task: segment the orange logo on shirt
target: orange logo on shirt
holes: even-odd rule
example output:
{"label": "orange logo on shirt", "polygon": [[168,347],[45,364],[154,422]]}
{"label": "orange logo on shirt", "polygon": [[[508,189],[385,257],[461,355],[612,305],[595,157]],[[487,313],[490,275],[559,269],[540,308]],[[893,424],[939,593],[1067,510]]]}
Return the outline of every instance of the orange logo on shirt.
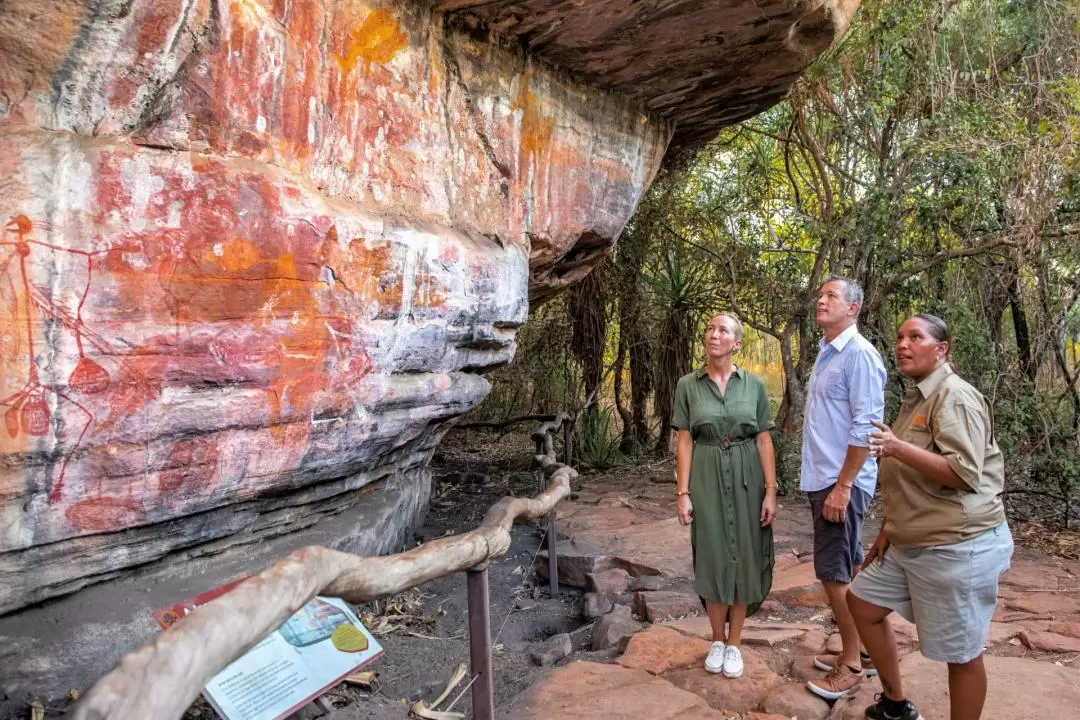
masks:
{"label": "orange logo on shirt", "polygon": [[919,415],[914,417],[912,425],[921,429],[925,429],[927,425],[927,417],[923,415]]}

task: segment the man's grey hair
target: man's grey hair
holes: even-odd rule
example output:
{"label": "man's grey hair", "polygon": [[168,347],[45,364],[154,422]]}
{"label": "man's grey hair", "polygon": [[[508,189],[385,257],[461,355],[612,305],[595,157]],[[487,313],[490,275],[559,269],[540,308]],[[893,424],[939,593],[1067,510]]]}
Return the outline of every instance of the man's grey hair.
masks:
{"label": "man's grey hair", "polygon": [[861,310],[863,304],[864,296],[862,288],[853,280],[847,277],[839,275],[829,275],[821,285],[821,287],[830,282],[842,282],[844,287],[843,295],[845,302],[857,304],[857,312]]}

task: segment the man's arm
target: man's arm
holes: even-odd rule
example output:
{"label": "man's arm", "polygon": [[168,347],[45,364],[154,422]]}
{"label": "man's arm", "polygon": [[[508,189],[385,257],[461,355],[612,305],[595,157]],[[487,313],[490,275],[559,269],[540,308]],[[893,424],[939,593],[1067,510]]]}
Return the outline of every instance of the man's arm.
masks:
{"label": "man's arm", "polygon": [[843,522],[851,495],[851,489],[858,474],[869,455],[869,447],[849,446],[836,483],[832,491],[827,498],[823,508],[823,515],[826,520],[838,523]]}
{"label": "man's arm", "polygon": [[884,391],[885,373],[883,364],[875,351],[860,349],[847,368],[848,380],[849,405],[852,415],[852,423],[845,458],[833,490],[827,499],[823,509],[824,518],[833,522],[843,522],[850,499],[851,489],[858,475],[869,456],[869,433],[875,430],[872,421],[882,422],[884,410]]}

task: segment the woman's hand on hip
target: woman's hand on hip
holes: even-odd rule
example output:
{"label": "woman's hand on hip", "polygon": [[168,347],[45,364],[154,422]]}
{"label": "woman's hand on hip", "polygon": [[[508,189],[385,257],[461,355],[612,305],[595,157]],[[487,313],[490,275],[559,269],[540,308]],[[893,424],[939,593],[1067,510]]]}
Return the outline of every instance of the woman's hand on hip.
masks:
{"label": "woman's hand on hip", "polygon": [[776,516],[776,509],[777,507],[775,490],[766,490],[765,496],[762,503],[760,517],[761,528],[767,527],[772,524]]}
{"label": "woman's hand on hip", "polygon": [[890,544],[890,542],[884,531],[880,531],[879,535],[870,549],[866,554],[862,567],[864,569],[870,565],[870,563],[876,560],[879,565],[883,563],[885,558],[885,553]]}
{"label": "woman's hand on hip", "polygon": [[680,523],[685,526],[690,524],[693,518],[693,507],[689,495],[680,495],[677,499],[677,513]]}

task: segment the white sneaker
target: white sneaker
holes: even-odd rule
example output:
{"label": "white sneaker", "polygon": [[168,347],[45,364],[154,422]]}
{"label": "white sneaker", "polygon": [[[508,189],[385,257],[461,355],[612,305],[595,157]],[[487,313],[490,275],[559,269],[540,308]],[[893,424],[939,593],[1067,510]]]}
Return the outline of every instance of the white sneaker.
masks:
{"label": "white sneaker", "polygon": [[726,654],[725,649],[726,647],[724,641],[714,641],[705,660],[704,666],[707,672],[712,673],[720,673],[724,670]]}
{"label": "white sneaker", "polygon": [[742,658],[740,648],[733,646],[727,646],[724,652],[724,656],[722,670],[725,677],[733,679],[742,676],[744,669],[744,663]]}

